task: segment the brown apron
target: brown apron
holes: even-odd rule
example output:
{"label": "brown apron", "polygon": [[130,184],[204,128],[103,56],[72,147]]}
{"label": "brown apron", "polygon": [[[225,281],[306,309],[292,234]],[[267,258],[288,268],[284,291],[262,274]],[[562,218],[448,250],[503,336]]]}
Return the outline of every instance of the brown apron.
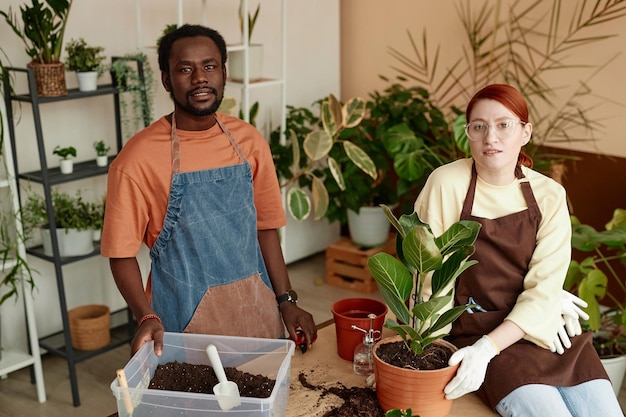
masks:
{"label": "brown apron", "polygon": [[[470,297],[486,311],[464,312],[454,324],[448,339],[459,348],[470,345],[502,323],[512,310],[518,297],[523,290],[523,282],[536,245],[536,237],[541,218],[541,214],[529,183],[523,174],[520,167],[516,167],[515,174],[529,209],[495,219],[478,218],[471,215],[476,187],[477,176],[476,169],[472,165],[472,176],[461,215],[461,220],[474,220],[483,224],[475,244],[476,250],[472,258],[480,262],[467,270],[457,281],[455,291],[455,306],[467,303]],[[586,332],[571,339],[572,346],[562,356],[522,339],[504,350],[491,360],[486,372],[485,381],[477,392],[478,396],[493,410],[501,399],[520,386],[531,384],[544,384],[554,386],[570,386],[596,379],[609,379],[591,342],[591,333]]]}

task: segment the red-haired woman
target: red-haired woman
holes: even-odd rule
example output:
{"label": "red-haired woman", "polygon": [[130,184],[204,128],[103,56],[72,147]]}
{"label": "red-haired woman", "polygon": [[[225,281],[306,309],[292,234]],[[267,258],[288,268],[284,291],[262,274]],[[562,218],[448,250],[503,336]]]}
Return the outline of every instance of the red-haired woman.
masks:
{"label": "red-haired woman", "polygon": [[456,161],[436,169],[430,176],[415,204],[415,210],[421,220],[429,224],[437,236],[459,219],[479,221],[482,225],[473,258],[480,262],[466,271],[455,283],[455,304],[460,305],[471,300],[481,307],[465,313],[453,324],[449,340],[460,348],[450,359],[450,364],[461,363],[457,374],[445,389],[447,398],[453,399],[473,391],[491,408],[503,416],[623,416],[607,375],[591,343],[591,334],[587,332],[564,340],[567,349],[554,349],[563,330],[562,305],[575,306],[562,290],[571,254],[571,229],[564,188],[548,177],[531,169],[533,161],[520,150],[531,139],[532,129],[525,100],[518,90],[509,85],[495,84],[481,89],[469,102],[466,112],[466,129],[472,154],[471,158]]}

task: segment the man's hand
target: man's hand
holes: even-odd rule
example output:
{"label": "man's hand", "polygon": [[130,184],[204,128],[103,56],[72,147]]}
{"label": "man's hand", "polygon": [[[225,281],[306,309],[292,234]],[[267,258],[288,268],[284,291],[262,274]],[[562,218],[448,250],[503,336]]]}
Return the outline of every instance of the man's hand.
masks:
{"label": "man's hand", "polygon": [[447,399],[452,400],[460,397],[466,394],[477,390],[482,384],[485,377],[487,366],[491,359],[498,354],[498,350],[494,343],[485,335],[472,345],[460,349],[453,354],[449,361],[449,365],[454,366],[460,362],[461,364],[455,376],[447,385],[444,390]]}
{"label": "man's hand", "polygon": [[308,348],[311,348],[313,342],[316,338],[317,334],[317,329],[312,315],[299,307],[295,303],[287,302],[282,302],[279,308],[285,325],[291,339],[295,341],[298,340],[297,330],[301,329],[305,336]]}
{"label": "man's hand", "polygon": [[156,356],[162,356],[163,347],[164,329],[160,321],[154,319],[147,320],[141,324],[131,342],[131,356],[135,354],[141,347],[145,343],[149,341],[154,341],[154,352]]}

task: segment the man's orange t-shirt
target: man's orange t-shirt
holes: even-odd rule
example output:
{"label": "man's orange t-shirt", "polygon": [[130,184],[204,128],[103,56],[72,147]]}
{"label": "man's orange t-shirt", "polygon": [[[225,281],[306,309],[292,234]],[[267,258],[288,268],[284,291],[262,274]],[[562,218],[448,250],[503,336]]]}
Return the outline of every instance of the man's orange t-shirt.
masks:
{"label": "man's orange t-shirt", "polygon": [[[125,258],[137,256],[142,242],[151,248],[162,228],[168,201],[172,175],[171,124],[163,117],[131,138],[109,167],[105,216],[100,253],[107,258]],[[254,202],[257,212],[257,228],[261,230],[274,229],[284,226],[286,222],[277,176],[268,144],[259,132],[251,125],[235,117],[218,114],[218,118],[230,132],[250,164],[254,183]],[[221,127],[217,124],[207,131],[192,131],[176,130],[180,139],[181,172],[187,172],[221,167],[242,163]]]}

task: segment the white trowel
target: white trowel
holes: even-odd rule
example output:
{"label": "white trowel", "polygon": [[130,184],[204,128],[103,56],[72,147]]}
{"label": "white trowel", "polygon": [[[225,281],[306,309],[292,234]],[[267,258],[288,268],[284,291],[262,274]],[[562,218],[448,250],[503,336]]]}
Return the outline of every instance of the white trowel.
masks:
{"label": "white trowel", "polygon": [[213,388],[214,393],[222,410],[226,411],[241,404],[240,399],[240,395],[237,383],[227,380],[222,363],[215,345],[209,344],[206,349],[211,365],[219,381]]}

